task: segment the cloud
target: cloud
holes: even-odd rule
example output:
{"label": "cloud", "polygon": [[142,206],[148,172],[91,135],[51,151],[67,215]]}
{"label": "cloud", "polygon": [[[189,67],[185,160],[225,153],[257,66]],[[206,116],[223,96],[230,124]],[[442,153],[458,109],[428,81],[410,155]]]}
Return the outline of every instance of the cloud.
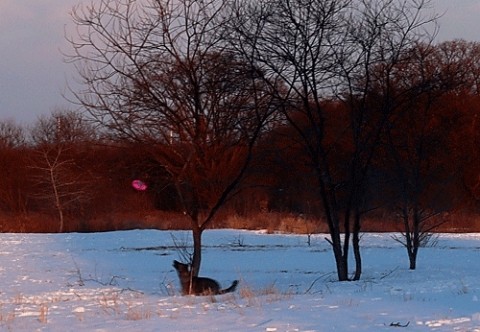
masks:
{"label": "cloud", "polygon": [[[73,67],[63,63],[63,56],[59,50],[68,51],[69,47],[64,38],[64,27],[74,27],[69,14],[73,6],[80,2],[89,3],[93,0],[0,0],[0,121],[5,115],[25,119],[31,119],[40,113],[47,114],[59,104],[64,102],[60,92],[64,89],[66,77],[70,78]],[[440,13],[447,12],[440,20],[440,29],[439,40],[449,40],[455,38],[461,38],[480,41],[480,25],[477,20],[480,15],[480,0],[431,0],[436,12]]]}
{"label": "cloud", "polygon": [[52,0],[32,1],[20,0],[0,0],[0,28],[2,32],[0,39],[1,46],[10,49],[22,51],[28,51],[32,55],[42,55],[34,53],[36,49],[40,49],[44,46],[48,47],[64,43],[63,36],[63,26],[68,23],[70,19],[68,13],[74,2],[72,1]]}
{"label": "cloud", "polygon": [[465,39],[471,41],[480,41],[480,25],[478,19],[480,15],[480,1],[476,0],[463,0],[459,1],[447,0],[434,0],[433,4],[437,13],[444,14],[439,20],[440,27],[439,40]]}
{"label": "cloud", "polygon": [[0,57],[0,118],[14,116],[23,120],[33,119],[40,114],[47,114],[57,105],[63,102],[61,95],[68,67],[63,61],[63,57],[59,49],[66,48],[66,42],[64,38],[64,26],[71,21],[69,14],[72,7],[79,0],[0,0]]}

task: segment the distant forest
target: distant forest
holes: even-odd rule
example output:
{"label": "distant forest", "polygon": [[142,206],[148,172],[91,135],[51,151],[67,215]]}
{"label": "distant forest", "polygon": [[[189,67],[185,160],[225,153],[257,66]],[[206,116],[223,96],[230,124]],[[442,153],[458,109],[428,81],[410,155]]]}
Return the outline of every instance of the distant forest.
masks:
{"label": "distant forest", "polygon": [[[97,127],[83,111],[56,110],[49,116],[41,117],[31,126],[25,127],[11,121],[0,121],[0,232],[29,232],[100,231],[135,228],[181,229],[190,227],[182,204],[188,198],[180,197],[171,173],[158,156],[165,153],[162,144],[130,139],[127,135],[114,137],[103,128]],[[480,231],[480,44],[458,40],[436,44],[422,61],[423,67],[418,69],[419,57],[392,71],[391,92],[403,91],[410,82],[427,76],[436,80],[426,80],[421,84],[436,84],[435,89],[425,89],[426,93],[410,92],[403,97],[409,101],[392,116],[379,137],[366,178],[363,229],[380,231],[400,229],[402,204],[413,196],[423,218],[445,231]],[[241,183],[236,184],[235,192],[220,208],[211,227],[266,228],[272,230],[308,232],[326,231],[323,205],[320,199],[318,177],[300,133],[308,133],[311,119],[303,119],[303,112],[294,112],[296,105],[288,104],[297,126],[306,126],[301,130],[295,130],[284,118],[272,116],[264,127],[252,150],[251,160]],[[324,142],[333,171],[340,176],[348,171],[354,142],[351,131],[347,131],[354,108],[334,99],[326,98],[310,107],[323,107],[325,116],[322,120],[328,129]],[[244,146],[238,145],[225,165],[225,158],[215,158],[215,153],[205,157],[214,173],[206,177],[200,163],[187,172],[198,172],[197,178],[207,179],[208,183],[196,187],[198,197],[211,194],[214,182],[227,181],[238,154],[244,153]],[[380,106],[382,86],[372,87],[365,104],[372,109]],[[168,146],[180,149],[183,143],[180,136],[171,131]],[[132,187],[132,180],[140,180],[148,186],[144,192]],[[349,197],[339,194],[339,207],[347,205]],[[207,202],[206,198],[196,203],[200,213]],[[422,45],[411,52],[422,56]],[[350,184],[337,182],[337,191]],[[371,119],[364,118],[367,127]]]}

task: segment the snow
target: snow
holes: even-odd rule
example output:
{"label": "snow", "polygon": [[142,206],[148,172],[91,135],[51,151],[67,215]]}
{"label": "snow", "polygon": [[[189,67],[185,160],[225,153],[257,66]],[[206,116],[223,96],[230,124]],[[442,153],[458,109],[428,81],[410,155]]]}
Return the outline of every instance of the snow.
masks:
{"label": "snow", "polygon": [[480,331],[480,234],[440,234],[434,246],[420,249],[417,271],[409,271],[406,250],[392,239],[392,234],[364,234],[362,238],[363,279],[356,282],[337,282],[332,252],[323,234],[313,235],[309,247],[306,235],[268,234],[261,232],[230,230],[209,230],[204,233],[204,247],[201,275],[214,278],[227,288],[235,278],[241,280],[236,293],[217,296],[196,297],[180,295],[178,280],[172,265],[172,260],[181,258],[175,244],[189,242],[189,232],[180,231],[135,230],[128,231],[82,234],[0,234],[0,331],[245,331]]}

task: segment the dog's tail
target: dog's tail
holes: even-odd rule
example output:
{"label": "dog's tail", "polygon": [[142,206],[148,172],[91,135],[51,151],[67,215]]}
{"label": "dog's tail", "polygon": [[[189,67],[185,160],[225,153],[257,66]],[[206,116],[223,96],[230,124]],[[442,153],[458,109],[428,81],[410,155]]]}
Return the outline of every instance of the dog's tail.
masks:
{"label": "dog's tail", "polygon": [[219,294],[223,294],[231,292],[234,292],[235,291],[237,286],[239,282],[240,281],[237,280],[233,281],[233,282],[231,286],[225,289],[220,290],[219,293]]}

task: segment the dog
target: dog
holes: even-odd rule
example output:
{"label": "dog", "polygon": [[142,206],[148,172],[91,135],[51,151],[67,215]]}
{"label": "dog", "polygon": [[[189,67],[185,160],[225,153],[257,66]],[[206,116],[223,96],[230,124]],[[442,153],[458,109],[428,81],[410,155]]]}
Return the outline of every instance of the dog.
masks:
{"label": "dog", "polygon": [[232,285],[225,289],[221,289],[218,282],[210,278],[200,277],[196,277],[191,275],[191,271],[189,265],[173,260],[173,266],[177,271],[180,281],[183,295],[219,295],[231,292],[234,292],[238,284],[238,280],[233,281]]}

